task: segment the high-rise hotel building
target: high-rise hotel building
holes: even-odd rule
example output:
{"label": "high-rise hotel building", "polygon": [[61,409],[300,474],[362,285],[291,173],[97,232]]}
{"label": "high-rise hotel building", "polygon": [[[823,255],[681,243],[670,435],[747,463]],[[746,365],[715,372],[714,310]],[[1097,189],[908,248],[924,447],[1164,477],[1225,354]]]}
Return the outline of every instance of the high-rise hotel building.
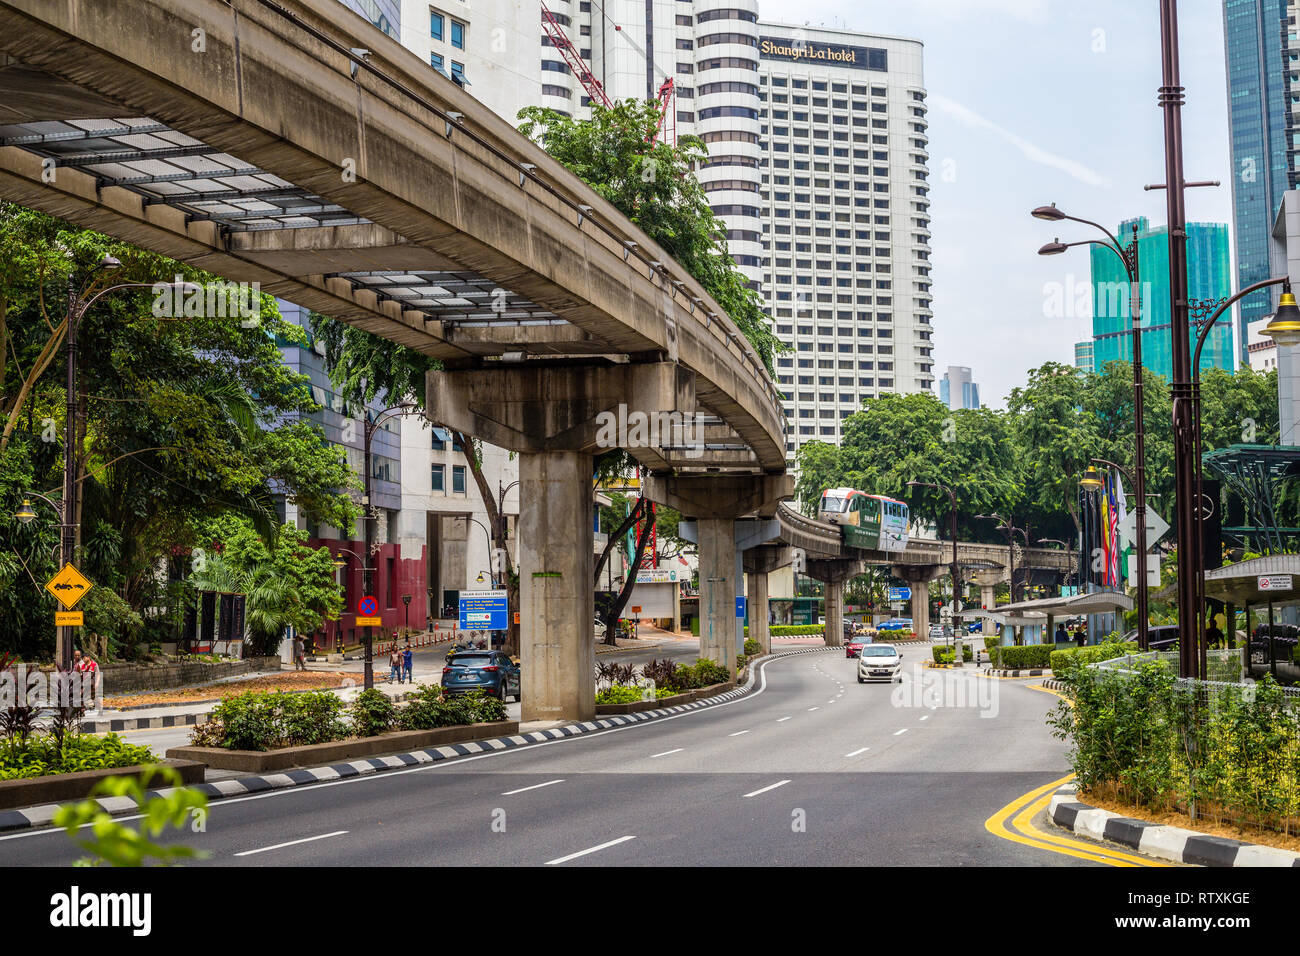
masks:
{"label": "high-rise hotel building", "polygon": [[788,397],[788,454],[810,439],[838,443],[841,421],[868,399],[890,392],[931,391],[933,382],[927,121],[920,41],[760,22],[759,73],[763,165],[760,192],[763,253],[762,288],[778,335],[793,351],[778,357],[778,379]]}
{"label": "high-rise hotel building", "polygon": [[[675,80],[675,133],[699,136],[711,156],[698,174],[714,211],[725,227],[730,253],[762,297],[777,335],[792,350],[778,357],[777,370],[789,417],[788,456],[808,440],[839,442],[841,420],[878,394],[933,390],[929,235],[928,136],[920,41],[760,21],[757,0],[544,0],[547,9],[611,99],[654,99],[666,77]],[[536,0],[448,0],[403,0],[401,41],[440,70],[468,82],[470,93],[512,122],[520,106],[535,103],[578,117],[589,116],[591,101],[580,79],[552,40]]]}

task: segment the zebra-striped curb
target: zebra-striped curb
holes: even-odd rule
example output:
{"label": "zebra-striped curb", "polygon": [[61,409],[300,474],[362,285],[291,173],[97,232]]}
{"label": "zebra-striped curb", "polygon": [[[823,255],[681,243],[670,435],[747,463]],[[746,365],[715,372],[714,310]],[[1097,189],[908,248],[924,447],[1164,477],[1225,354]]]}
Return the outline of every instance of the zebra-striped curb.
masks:
{"label": "zebra-striped curb", "polygon": [[1051,668],[1033,668],[1031,669],[989,669],[985,672],[987,676],[993,677],[1006,678],[1037,677],[1039,676],[1052,675]]}
{"label": "zebra-striped curb", "polygon": [[83,720],[80,729],[84,733],[116,732],[189,726],[207,723],[209,718],[208,711],[184,714],[172,714],[149,717],[127,718],[114,718],[102,720]]}
{"label": "zebra-striped curb", "polygon": [[1049,817],[1054,824],[1073,833],[1100,841],[1114,843],[1150,856],[1177,863],[1213,867],[1285,867],[1300,868],[1300,853],[1200,833],[1196,831],[1125,817],[1121,814],[1090,806],[1076,800],[1076,785],[1068,784],[1056,790],[1049,804]]}
{"label": "zebra-striped curb", "polygon": [[[794,649],[768,655],[750,662],[745,684],[723,694],[682,705],[625,715],[617,715],[540,731],[430,748],[413,752],[354,760],[317,768],[295,769],[264,776],[248,776],[195,785],[190,789],[197,789],[213,800],[317,783],[434,763],[458,757],[516,748],[668,717],[717,705],[749,695],[755,687],[755,665],[774,659],[828,651],[825,647]],[[0,811],[0,832],[19,830],[49,825],[60,805],[51,804],[28,808]],[[137,812],[139,807],[130,798],[115,797],[96,800],[102,808],[111,814]],[[172,788],[150,791],[150,796],[169,794]],[[185,716],[206,718],[206,714]]]}
{"label": "zebra-striped curb", "polygon": [[1064,682],[1049,677],[1042,682],[1042,687],[1052,690],[1062,692],[1066,691],[1066,686]]}

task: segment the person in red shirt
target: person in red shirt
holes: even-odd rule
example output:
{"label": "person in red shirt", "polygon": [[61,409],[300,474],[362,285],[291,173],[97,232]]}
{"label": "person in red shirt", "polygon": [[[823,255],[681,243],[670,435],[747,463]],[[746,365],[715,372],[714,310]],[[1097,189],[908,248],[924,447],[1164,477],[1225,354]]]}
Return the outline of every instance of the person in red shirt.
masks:
{"label": "person in red shirt", "polygon": [[73,670],[80,672],[88,672],[92,673],[97,670],[97,663],[92,659],[87,656],[84,656],[80,650],[74,650],[73,661]]}

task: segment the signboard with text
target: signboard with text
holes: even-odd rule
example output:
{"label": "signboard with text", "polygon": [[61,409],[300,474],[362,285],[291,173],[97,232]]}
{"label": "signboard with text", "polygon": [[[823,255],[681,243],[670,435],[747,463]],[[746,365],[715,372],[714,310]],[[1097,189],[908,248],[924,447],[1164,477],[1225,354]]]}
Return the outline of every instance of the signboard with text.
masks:
{"label": "signboard with text", "polygon": [[503,630],[507,628],[509,616],[507,591],[503,589],[492,590],[468,590],[460,592],[459,611],[459,629],[464,630]]}
{"label": "signboard with text", "polygon": [[1257,579],[1258,591],[1265,592],[1288,591],[1292,589],[1293,585],[1292,583],[1293,579],[1292,575],[1286,574],[1281,575],[1275,575],[1259,576]]}
{"label": "signboard with text", "polygon": [[653,584],[674,583],[678,581],[677,571],[666,569],[642,569],[637,572],[636,584]]}

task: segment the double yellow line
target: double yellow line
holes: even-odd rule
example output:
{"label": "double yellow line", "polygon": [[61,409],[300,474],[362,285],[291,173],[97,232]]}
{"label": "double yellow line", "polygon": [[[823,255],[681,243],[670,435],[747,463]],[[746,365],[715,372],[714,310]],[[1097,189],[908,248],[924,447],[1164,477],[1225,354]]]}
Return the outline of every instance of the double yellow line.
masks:
{"label": "double yellow line", "polygon": [[1038,814],[1047,808],[1056,789],[1074,778],[1070,775],[1047,784],[1017,798],[993,814],[985,823],[986,829],[992,834],[1023,845],[1111,866],[1136,867],[1162,867],[1168,864],[1118,849],[1112,849],[1093,842],[1047,832],[1036,827],[1032,821]]}

